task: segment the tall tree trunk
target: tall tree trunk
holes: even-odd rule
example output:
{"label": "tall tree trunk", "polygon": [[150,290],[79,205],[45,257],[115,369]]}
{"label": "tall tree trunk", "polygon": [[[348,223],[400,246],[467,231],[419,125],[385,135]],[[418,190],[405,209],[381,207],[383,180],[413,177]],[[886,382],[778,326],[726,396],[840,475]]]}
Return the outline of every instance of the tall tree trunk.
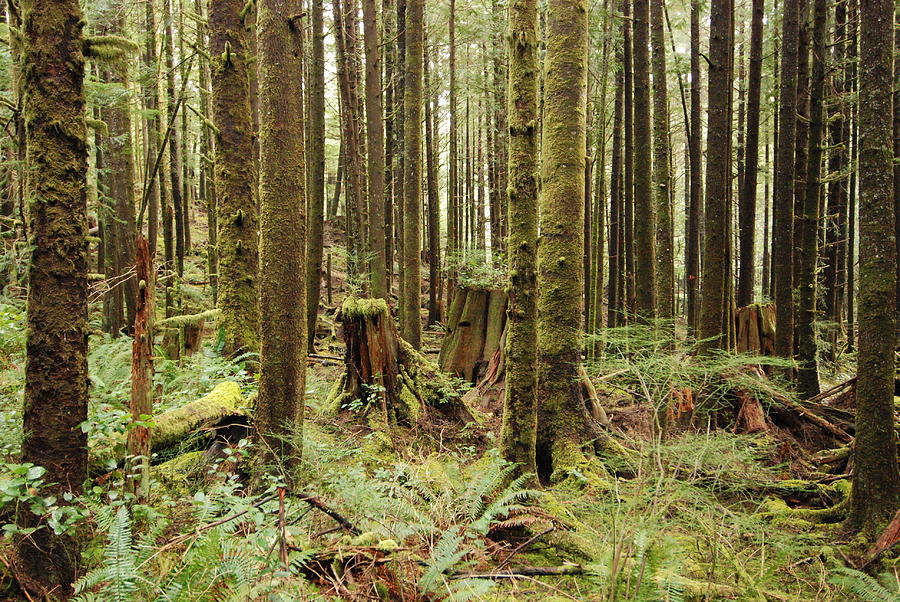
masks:
{"label": "tall tree trunk", "polygon": [[146,74],[142,81],[143,105],[145,109],[146,157],[144,164],[144,188],[142,198],[147,205],[147,233],[150,255],[155,255],[157,249],[158,233],[159,209],[163,192],[162,182],[158,170],[154,171],[154,164],[157,160],[159,144],[159,121],[157,113],[159,105],[159,88],[155,85],[157,69],[155,0],[146,0],[145,15],[145,39],[142,60]]}
{"label": "tall tree trunk", "polygon": [[[182,189],[181,156],[178,137],[174,128],[168,139],[168,159],[170,190],[172,203],[170,208],[174,222],[174,266],[170,265],[169,269],[174,267],[179,280],[184,271],[185,239],[185,228],[186,224],[184,210]],[[173,0],[163,0],[164,46],[166,81],[167,116],[170,123],[174,123],[175,115],[179,108],[175,90],[175,58],[172,9]],[[167,290],[172,287],[174,283],[167,283]],[[173,288],[181,286],[177,284]]]}
{"label": "tall tree trunk", "polygon": [[437,165],[438,132],[436,112],[438,105],[436,87],[430,79],[429,54],[427,50],[424,59],[425,88],[427,96],[425,100],[426,162],[428,228],[429,295],[428,312],[428,326],[436,324],[441,320],[440,301],[440,267],[441,261],[440,242],[439,200]]}
{"label": "tall tree trunk", "polygon": [[284,82],[299,82],[302,76],[303,48],[300,17],[302,10],[299,0],[258,0],[257,18],[260,127],[260,280],[260,364],[259,395],[255,412],[256,425],[265,444],[263,456],[276,458],[284,462],[295,462],[302,452],[302,445],[294,446],[287,436],[302,433],[306,375],[306,299],[305,248],[306,242],[304,128],[302,96]]}
{"label": "tall tree trunk", "polygon": [[[847,343],[848,351],[853,351],[856,346],[855,321],[856,293],[856,241],[857,223],[856,216],[858,195],[857,190],[857,175],[858,169],[851,169],[848,185],[848,202],[847,213],[848,217],[847,268],[846,280],[847,298]],[[859,24],[859,0],[850,0],[850,12],[848,20],[850,27],[848,50],[848,90],[852,96],[859,90],[856,60],[858,56],[857,39]],[[858,140],[859,129],[858,106],[858,101],[855,106],[851,103],[850,110],[851,115],[850,136],[850,165],[858,166],[859,147]]]}
{"label": "tall tree trunk", "polygon": [[656,308],[658,317],[670,321],[674,319],[675,290],[674,259],[674,231],[670,176],[669,117],[667,94],[665,44],[663,20],[664,20],[664,0],[651,0],[650,12],[653,73],[653,177],[654,203],[656,210],[656,273],[657,291]]}
{"label": "tall tree trunk", "polygon": [[423,99],[422,84],[423,66],[424,0],[408,0],[406,15],[406,43],[404,101],[404,201],[403,260],[404,288],[401,300],[403,310],[401,334],[417,351],[421,346],[420,292],[421,274],[421,183],[422,179],[421,140],[422,108]]}
{"label": "tall tree trunk", "polygon": [[818,240],[820,217],[821,168],[823,152],[824,116],[824,89],[826,73],[826,42],[827,6],[826,0],[814,0],[814,15],[810,102],[809,147],[804,204],[802,217],[803,221],[801,248],[801,262],[798,282],[800,302],[797,327],[799,344],[797,357],[799,366],[798,379],[801,392],[809,398],[820,393],[817,362],[817,348],[815,326],[816,319]]}
{"label": "tall tree trunk", "polygon": [[538,231],[537,150],[538,95],[537,0],[512,0],[509,7],[509,94],[508,101],[509,151],[508,175],[509,179],[509,291],[506,349],[506,386],[501,437],[502,454],[506,460],[519,464],[521,473],[536,473],[537,369],[537,319],[536,254]]}
{"label": "tall tree trunk", "polygon": [[631,0],[623,0],[623,30],[624,58],[623,62],[624,80],[624,184],[624,234],[625,264],[624,285],[626,314],[632,315],[636,312],[634,217],[634,157],[634,74],[632,65],[633,51],[632,37]]}
{"label": "tall tree trunk", "polygon": [[[217,215],[217,193],[214,169],[215,142],[213,129],[209,126],[213,119],[211,106],[210,67],[208,60],[202,60],[199,66],[200,112],[205,121],[202,125],[200,155],[200,166],[202,179],[205,183],[203,190],[207,213],[208,238],[207,243],[207,267],[212,299],[214,306],[218,301],[218,264]],[[197,34],[197,47],[205,49],[209,48],[207,29],[206,25],[198,25]],[[195,10],[202,20],[208,22],[205,6],[203,0],[195,0]]]}
{"label": "tall tree trunk", "polygon": [[687,318],[689,330],[695,336],[699,334],[699,313],[700,257],[701,253],[700,236],[702,226],[700,218],[703,199],[702,170],[701,80],[700,61],[700,9],[699,0],[691,0],[690,23],[691,52],[690,59],[691,80],[690,95],[691,99],[689,147],[690,157],[690,202],[686,243],[686,270],[687,276],[686,289]]}
{"label": "tall tree trunk", "polygon": [[893,114],[891,105],[894,3],[890,0],[860,0],[859,103],[859,182],[860,264],[859,317],[860,327],[856,403],[856,439],[854,459],[853,488],[850,503],[849,525],[859,529],[871,539],[878,535],[900,505],[900,477],[897,464],[896,434],[893,428],[893,399],[895,374],[894,339],[896,313],[896,250],[893,190],[891,129],[885,127],[885,117]]}
{"label": "tall tree trunk", "polygon": [[806,174],[808,159],[809,141],[810,33],[809,28],[810,0],[801,0],[799,16],[797,87],[797,97],[794,156],[794,205],[792,261],[793,337],[793,349],[795,356],[799,346],[797,325],[799,320],[799,294],[801,251],[803,236],[803,207],[805,198]]}
{"label": "tall tree trunk", "polygon": [[[309,96],[309,121],[307,131],[309,142],[309,154],[305,165],[309,171],[309,186],[307,192],[307,218],[308,230],[306,260],[306,297],[307,323],[306,327],[308,350],[313,352],[321,289],[325,200],[325,79],[323,0],[311,0],[311,57],[308,82]],[[335,185],[340,187],[340,177]]]}
{"label": "tall tree trunk", "polygon": [[794,196],[794,152],[796,119],[798,50],[796,41],[798,37],[801,0],[785,0],[782,27],[783,46],[781,56],[778,115],[779,123],[777,149],[777,170],[774,188],[773,211],[773,239],[772,262],[774,297],[776,305],[776,325],[775,348],[779,356],[789,358],[793,356],[793,283],[792,272]]}
{"label": "tall tree trunk", "polygon": [[[23,30],[23,82],[27,177],[30,258],[27,314],[25,381],[21,462],[44,466],[42,495],[53,495],[63,505],[67,495],[80,495],[87,476],[87,436],[80,426],[87,418],[88,396],[87,334],[89,330],[87,292],[87,152],[84,87],[85,66],[82,11],[77,0],[22,0]],[[72,535],[56,535],[27,504],[21,504],[15,521],[22,528],[40,528],[16,539],[18,573],[29,577],[23,585],[36,597],[69,597],[80,555],[77,542]]]}
{"label": "tall tree trunk", "polygon": [[635,296],[637,313],[644,319],[653,319],[656,314],[656,214],[652,189],[652,146],[650,90],[649,39],[649,0],[634,0],[633,31],[634,99],[634,226],[635,261]]}
{"label": "tall tree trunk", "polygon": [[705,349],[727,346],[723,324],[726,312],[727,268],[728,203],[731,174],[730,135],[730,55],[731,25],[729,0],[714,0],[711,7],[709,54],[707,157],[705,215],[705,245],[703,251],[702,297],[700,310],[699,331]]}
{"label": "tall tree trunk", "polygon": [[737,305],[741,307],[749,305],[753,298],[755,278],[756,194],[758,172],[759,136],[763,30],[764,0],[753,0],[752,6],[749,69],[747,88],[746,137],[745,142],[743,179],[739,181],[740,186],[739,203],[739,222],[740,242],[739,281],[737,295]]}
{"label": "tall tree trunk", "polygon": [[[461,235],[458,218],[460,206],[458,174],[458,142],[456,104],[456,23],[456,0],[450,0],[449,17],[449,111],[448,174],[447,197],[448,201],[447,232],[447,259],[454,259],[460,248],[460,241]],[[451,266],[447,275],[447,307],[449,307],[449,300],[453,298],[456,283],[454,270]]]}
{"label": "tall tree trunk", "polygon": [[213,117],[217,128],[215,143],[215,166],[218,198],[219,302],[226,353],[257,350],[259,346],[258,326],[259,322],[257,278],[258,260],[258,212],[255,171],[248,168],[248,160],[254,156],[250,102],[248,47],[241,18],[242,0],[215,0],[209,6],[210,49],[212,76]]}
{"label": "tall tree trunk", "polygon": [[548,6],[544,90],[545,96],[543,120],[540,213],[542,243],[538,247],[538,378],[541,403],[537,443],[537,469],[542,479],[558,478],[582,458],[582,446],[592,437],[585,418],[579,383],[583,262],[583,240],[585,130],[588,33],[586,2],[582,0],[551,0]]}
{"label": "tall tree trunk", "polygon": [[[609,275],[607,327],[615,327],[622,324],[625,292],[620,283],[624,269],[624,216],[622,163],[623,159],[623,132],[624,74],[623,69],[617,69],[616,74],[613,122],[610,192]],[[624,53],[623,43],[619,39],[616,44],[615,56],[617,64],[622,64]],[[622,0],[623,4],[629,0]]]}
{"label": "tall tree trunk", "polygon": [[372,260],[370,265],[372,288],[371,292],[374,298],[388,298],[388,287],[385,248],[384,209],[384,138],[382,104],[382,87],[380,59],[380,40],[377,23],[377,10],[375,0],[363,0],[364,35],[366,66],[365,73],[367,150],[369,219],[368,232]]}

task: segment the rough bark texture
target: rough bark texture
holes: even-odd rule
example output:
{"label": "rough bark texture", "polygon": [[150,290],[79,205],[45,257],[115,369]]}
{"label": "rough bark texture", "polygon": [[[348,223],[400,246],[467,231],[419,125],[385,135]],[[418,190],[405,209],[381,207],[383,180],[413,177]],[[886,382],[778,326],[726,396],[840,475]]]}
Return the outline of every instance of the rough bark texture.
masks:
{"label": "rough bark texture", "polygon": [[674,317],[675,293],[674,256],[674,229],[670,179],[669,116],[667,94],[666,65],[664,31],[664,0],[651,0],[650,10],[653,84],[653,191],[656,221],[656,278],[657,290],[656,307],[657,317],[671,321]]}
{"label": "rough bark texture", "polygon": [[388,298],[388,287],[385,248],[384,213],[384,134],[382,110],[382,89],[380,59],[380,38],[377,25],[377,12],[375,0],[363,0],[363,15],[365,54],[365,95],[366,115],[369,221],[368,228],[369,248],[371,252],[371,294],[375,297]]}
{"label": "rough bark texture", "polygon": [[739,307],[747,306],[752,302],[755,279],[756,194],[758,171],[759,134],[763,31],[764,0],[753,0],[752,6],[749,69],[747,88],[746,132],[743,177],[739,182],[740,188],[739,200],[740,250],[739,279],[736,302]]}
{"label": "rough bark texture", "polygon": [[699,324],[700,338],[705,340],[704,348],[726,347],[727,342],[722,329],[725,314],[727,223],[728,212],[727,207],[731,174],[729,111],[731,83],[729,73],[731,20],[729,16],[729,0],[713,0],[711,8],[709,63],[707,154],[705,215],[705,243],[703,251],[703,264],[702,295]]}
{"label": "rough bark texture", "polygon": [[306,376],[306,250],[304,124],[302,97],[284,82],[299,82],[302,75],[301,7],[299,0],[259,0],[257,14],[260,141],[259,193],[260,197],[260,366],[259,393],[255,416],[256,427],[266,445],[264,453],[285,462],[298,460],[302,447],[292,447],[286,436],[302,434]]}
{"label": "rough bark texture", "polygon": [[860,234],[859,299],[859,340],[855,456],[849,523],[874,539],[900,505],[900,478],[898,474],[896,440],[893,422],[894,340],[889,334],[895,332],[896,272],[897,251],[894,236],[894,221],[891,129],[885,126],[885,116],[891,115],[893,7],[892,0],[860,0],[859,123],[859,218]]}
{"label": "rough bark texture", "polygon": [[258,221],[255,171],[249,168],[255,155],[249,97],[249,59],[244,25],[240,17],[243,6],[242,0],[215,0],[209,6],[210,48],[212,75],[213,116],[217,129],[215,167],[218,197],[218,213],[219,287],[218,306],[222,311],[221,322],[225,337],[225,352],[256,351],[259,346],[259,316],[257,293],[258,245],[257,239]]}
{"label": "rough bark texture", "polygon": [[[607,327],[616,327],[624,322],[623,312],[625,291],[622,285],[624,272],[624,220],[622,162],[623,164],[623,131],[624,73],[620,68],[616,73],[616,79],[614,91],[613,129],[610,186],[609,252],[608,250],[609,274]],[[616,44],[615,56],[618,63],[622,61],[624,52],[621,41]],[[601,310],[598,304],[597,311]]]}
{"label": "rough bark texture", "polygon": [[700,282],[700,233],[702,226],[700,222],[701,206],[703,202],[702,167],[701,81],[700,60],[700,9],[699,0],[691,0],[690,27],[691,49],[690,63],[691,77],[690,98],[691,96],[689,145],[690,165],[690,201],[686,242],[686,293],[687,319],[690,332],[694,335],[699,334],[699,301],[698,297]]}
{"label": "rough bark texture", "polygon": [[781,57],[779,81],[779,124],[777,148],[777,170],[775,180],[773,204],[773,239],[772,262],[774,297],[776,304],[776,351],[780,357],[793,357],[793,291],[792,264],[793,242],[793,209],[794,181],[793,177],[797,84],[797,41],[799,24],[799,0],[785,0],[781,38],[784,42]]}
{"label": "rough bark texture", "polygon": [[425,87],[427,96],[425,101],[426,163],[427,197],[427,219],[428,249],[427,253],[429,272],[428,326],[436,324],[441,320],[440,294],[441,290],[440,265],[441,261],[440,246],[439,193],[438,186],[438,151],[439,141],[437,119],[437,111],[438,105],[436,87],[429,77],[430,73],[429,67],[430,61],[429,53],[426,48],[424,60]]}
{"label": "rough bark texture", "polygon": [[541,478],[561,477],[583,459],[582,447],[591,437],[584,415],[584,406],[578,385],[581,345],[581,322],[583,263],[583,235],[586,89],[588,36],[586,4],[585,0],[551,0],[548,7],[544,89],[545,95],[543,122],[540,211],[540,242],[538,246],[538,374],[540,407],[537,443],[537,467]]}
{"label": "rough bark texture", "polygon": [[[309,138],[309,154],[306,161],[309,172],[309,188],[307,192],[307,219],[308,227],[306,272],[307,278],[307,332],[308,350],[313,351],[317,317],[320,301],[322,267],[325,191],[325,78],[323,0],[311,0],[311,57],[308,84],[310,98],[309,119],[307,130]],[[335,185],[339,186],[339,178]]]}
{"label": "rough bark texture", "polygon": [[508,233],[509,267],[506,351],[506,386],[501,433],[501,451],[506,460],[520,464],[522,472],[537,473],[535,457],[537,414],[536,252],[538,236],[537,143],[538,80],[539,74],[537,28],[537,5],[535,0],[513,0],[509,7],[509,78],[508,115],[509,137],[508,166]]}
{"label": "rough bark texture", "polygon": [[827,8],[826,0],[814,0],[814,15],[812,61],[810,95],[809,147],[802,220],[801,258],[798,283],[800,304],[797,323],[798,339],[798,380],[801,392],[808,397],[819,394],[816,334],[815,330],[817,291],[818,240],[820,217],[821,166],[823,153],[824,117],[824,99]]}
{"label": "rough bark texture", "polygon": [[438,362],[443,370],[474,384],[480,379],[494,350],[498,348],[506,318],[507,294],[505,290],[480,288],[458,287],[448,313],[446,333],[440,352]]}
{"label": "rough bark texture", "polygon": [[329,394],[325,404],[333,414],[349,408],[367,418],[373,409],[382,412],[378,426],[382,426],[384,421],[391,425],[414,426],[432,426],[435,415],[441,415],[465,423],[476,419],[460,398],[449,379],[437,366],[411,347],[409,343],[399,337],[386,303],[383,299],[362,299],[349,296],[342,304],[339,315],[346,347],[345,358],[346,369]]}
{"label": "rough bark texture", "polygon": [[424,0],[409,0],[407,4],[405,36],[406,42],[404,99],[404,191],[403,270],[404,287],[401,297],[402,312],[401,333],[413,348],[419,350],[421,343],[420,291],[421,281],[421,183],[422,178],[421,141],[422,108],[423,100],[422,82],[423,66]]}
{"label": "rough bark texture", "polygon": [[633,121],[634,111],[634,76],[632,66],[633,47],[632,40],[632,20],[630,14],[631,0],[622,0],[623,16],[622,20],[624,53],[623,61],[624,81],[624,157],[623,161],[624,217],[624,231],[623,235],[625,263],[624,284],[624,306],[626,315],[633,315],[635,311],[635,254],[634,231],[634,125]]}
{"label": "rough bark texture", "polygon": [[[55,495],[61,504],[65,493],[80,494],[87,475],[87,436],[79,426],[87,417],[88,396],[87,351],[88,321],[87,303],[86,186],[87,156],[84,89],[83,20],[81,8],[76,0],[22,0],[24,118],[28,165],[27,194],[31,255],[28,292],[22,460],[45,467],[43,495]],[[70,593],[80,555],[72,536],[58,536],[23,504],[16,518],[20,527],[44,527],[17,541],[17,570],[24,577],[23,586],[37,597],[66,598]]]}
{"label": "rough bark texture", "polygon": [[134,424],[127,434],[127,456],[129,467],[126,473],[129,477],[127,483],[128,490],[140,499],[146,499],[149,495],[149,469],[151,444],[150,430],[146,423],[146,417],[152,415],[153,395],[153,369],[155,270],[147,239],[139,235],[136,247],[136,277],[137,283],[136,314],[132,345],[132,380],[130,410]]}
{"label": "rough bark texture", "polygon": [[655,318],[657,289],[656,282],[656,212],[652,190],[652,150],[649,45],[649,0],[634,0],[633,31],[634,99],[634,234],[635,256],[635,296],[637,313],[644,319]]}

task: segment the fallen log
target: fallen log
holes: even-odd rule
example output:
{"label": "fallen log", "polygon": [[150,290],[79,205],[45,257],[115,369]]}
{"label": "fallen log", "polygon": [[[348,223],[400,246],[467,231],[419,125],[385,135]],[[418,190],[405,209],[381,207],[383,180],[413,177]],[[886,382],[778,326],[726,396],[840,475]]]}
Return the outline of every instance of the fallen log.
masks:
{"label": "fallen log", "polygon": [[[246,432],[248,421],[247,404],[238,384],[232,381],[225,381],[216,386],[211,392],[197,400],[155,416],[150,421],[150,449],[154,454],[178,445],[192,435],[199,434],[208,439],[229,429],[235,428],[239,431]],[[89,451],[91,472],[95,474],[113,469],[123,461],[126,451],[126,436],[122,433],[118,433],[110,437],[96,441]]]}

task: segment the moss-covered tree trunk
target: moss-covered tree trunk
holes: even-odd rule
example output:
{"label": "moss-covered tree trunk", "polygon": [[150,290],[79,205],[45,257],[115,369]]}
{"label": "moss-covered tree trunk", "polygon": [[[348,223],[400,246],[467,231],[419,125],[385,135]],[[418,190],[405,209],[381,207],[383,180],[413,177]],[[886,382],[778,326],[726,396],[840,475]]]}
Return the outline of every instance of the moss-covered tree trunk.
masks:
{"label": "moss-covered tree trunk", "polygon": [[649,0],[633,0],[633,18],[634,116],[634,226],[635,264],[635,296],[637,313],[644,319],[653,319],[656,314],[657,285],[656,280],[656,222],[657,216],[652,189],[653,179],[652,172],[655,167],[652,162],[651,104],[649,50]]}
{"label": "moss-covered tree trunk", "polygon": [[[313,351],[321,289],[325,198],[325,76],[323,0],[311,0],[311,59],[307,83],[309,91],[309,120],[307,134],[309,138],[309,154],[306,162],[309,175],[309,186],[307,192],[307,220],[308,228],[306,264],[307,286],[307,338],[309,351]],[[339,177],[335,186],[339,186]]]}
{"label": "moss-covered tree trunk", "polygon": [[809,148],[802,218],[803,222],[798,286],[800,304],[797,323],[798,337],[798,382],[802,393],[810,398],[820,392],[817,358],[817,347],[815,326],[818,284],[817,268],[818,264],[818,240],[821,210],[820,206],[821,170],[823,153],[824,117],[824,91],[826,72],[825,59],[826,43],[827,7],[825,0],[814,0],[813,43],[810,98]]}
{"label": "moss-covered tree trunk", "polygon": [[[201,200],[205,202],[207,213],[207,271],[211,296],[214,306],[218,300],[218,252],[217,229],[217,196],[213,157],[215,145],[214,132],[210,126],[212,119],[210,96],[210,66],[208,60],[201,60],[198,69],[198,81],[200,97],[200,113],[206,121],[200,125],[201,131],[199,152]],[[196,42],[199,48],[208,48],[208,28],[205,23],[198,24]],[[195,12],[201,17],[201,21],[206,19],[206,3],[202,0],[195,0]]]}
{"label": "moss-covered tree trunk", "polygon": [[776,351],[780,357],[791,357],[793,353],[793,285],[792,270],[794,181],[793,177],[796,112],[798,49],[796,44],[799,28],[799,0],[785,0],[783,15],[781,40],[784,40],[779,77],[778,140],[776,152],[777,168],[775,179],[773,205],[773,240],[772,263],[774,298],[776,305]]}
{"label": "moss-covered tree trunk", "polygon": [[[147,232],[150,254],[155,256],[157,248],[159,210],[163,189],[158,170],[154,171],[154,164],[157,159],[159,143],[159,121],[157,113],[159,105],[159,87],[153,84],[156,78],[143,78],[141,86],[145,116],[146,158],[144,162],[145,186],[142,196],[147,204]],[[157,59],[156,50],[156,17],[154,0],[146,0],[144,20],[145,40],[142,58],[143,68],[149,72],[155,73]]]}
{"label": "moss-covered tree trunk", "polygon": [[543,120],[540,213],[540,239],[537,252],[538,264],[538,395],[541,402],[537,440],[537,467],[542,480],[562,473],[582,460],[582,448],[591,435],[584,418],[584,406],[578,384],[582,336],[581,323],[583,264],[583,234],[587,56],[588,38],[586,1],[582,0],[551,0],[548,7],[544,89],[545,99]]}
{"label": "moss-covered tree trunk", "polygon": [[658,317],[671,321],[674,317],[675,294],[674,255],[674,230],[670,175],[670,142],[664,28],[664,0],[651,0],[650,7],[653,84],[653,194],[656,217],[656,281],[657,287],[656,308]]}
{"label": "moss-covered tree trunk", "polygon": [[371,275],[371,292],[374,297],[388,298],[388,288],[385,249],[384,208],[384,131],[382,109],[382,88],[380,54],[380,38],[377,22],[376,0],[363,0],[363,15],[365,54],[365,94],[366,116],[369,220],[368,227],[369,248],[371,252],[371,260],[369,268]]}
{"label": "moss-covered tree trunk", "polygon": [[431,55],[426,46],[426,55],[424,59],[424,78],[427,97],[425,101],[425,141],[427,198],[428,265],[429,271],[428,279],[429,283],[428,318],[427,322],[429,326],[436,324],[441,320],[441,268],[438,169],[438,156],[439,136],[437,112],[437,87],[430,78],[430,69]]}
{"label": "moss-covered tree trunk", "polygon": [[537,381],[537,313],[536,256],[538,235],[537,142],[539,62],[538,55],[537,0],[513,0],[509,7],[509,78],[508,119],[509,128],[508,177],[508,226],[509,270],[506,351],[506,388],[501,435],[501,451],[506,460],[520,464],[522,472],[536,473]]}
{"label": "moss-covered tree trunk", "polygon": [[[85,120],[83,15],[78,0],[22,0],[24,121],[27,149],[30,263],[28,292],[22,461],[45,467],[43,495],[54,495],[61,504],[66,494],[80,495],[87,473],[87,435],[79,426],[87,417],[88,394],[87,353],[88,320],[87,303],[87,231],[86,198],[87,145]],[[79,550],[72,536],[57,536],[27,504],[19,506],[17,522],[21,528],[41,528],[17,540],[17,571],[25,588],[36,598],[68,596],[78,568]]]}
{"label": "moss-covered tree trunk", "polygon": [[404,104],[404,179],[403,256],[402,268],[404,285],[400,301],[402,308],[401,334],[417,351],[421,345],[420,291],[421,281],[421,182],[422,178],[421,141],[422,108],[423,100],[422,82],[423,70],[424,0],[407,0],[405,38],[406,42]]}
{"label": "moss-covered tree trunk", "polygon": [[892,68],[894,3],[890,0],[860,0],[859,125],[859,216],[860,238],[859,295],[859,343],[857,391],[856,435],[850,525],[872,536],[892,517],[900,504],[900,478],[898,474],[896,438],[893,422],[893,383],[895,376],[894,344],[896,292],[895,286],[897,253],[894,232],[891,129],[885,126],[885,115],[891,115]]}
{"label": "moss-covered tree trunk", "polygon": [[302,97],[284,83],[300,81],[302,74],[301,4],[299,0],[261,0],[258,4],[257,17],[260,130],[260,231],[260,365],[259,396],[256,409],[256,426],[265,444],[264,456],[273,455],[283,461],[298,458],[303,448],[292,448],[285,438],[302,430],[306,376],[306,264],[304,121]]}
{"label": "moss-covered tree trunk", "polygon": [[635,253],[634,230],[634,95],[633,49],[632,37],[631,0],[622,0],[622,21],[624,54],[622,63],[624,75],[624,155],[623,159],[624,219],[624,230],[623,234],[625,270],[624,277],[624,300],[623,307],[626,315],[633,315],[635,311]]}
{"label": "moss-covered tree trunk", "polygon": [[225,352],[256,351],[259,347],[259,317],[257,293],[258,246],[258,211],[256,199],[256,175],[253,166],[254,150],[249,94],[249,60],[245,28],[241,20],[242,0],[212,0],[209,9],[210,47],[212,74],[213,116],[217,129],[215,151],[215,167],[218,197],[219,307],[222,311],[221,321],[224,332]]}
{"label": "moss-covered tree trunk", "polygon": [[[174,266],[170,265],[170,269],[174,268],[180,280],[184,270],[186,216],[184,212],[182,184],[182,158],[178,133],[173,129],[167,140],[168,144],[168,162],[171,199],[171,210],[174,223]],[[174,44],[172,0],[162,0],[163,14],[165,70],[166,83],[167,117],[170,123],[175,124],[175,115],[179,110],[179,103],[176,96],[175,75],[175,48]],[[166,286],[177,289],[180,283],[170,283]]]}
{"label": "moss-covered tree trunk", "polygon": [[699,335],[700,277],[701,237],[701,219],[703,199],[702,166],[701,82],[700,57],[700,0],[691,0],[690,13],[690,42],[691,46],[690,65],[691,80],[690,85],[689,153],[690,161],[690,200],[687,219],[685,271],[686,275],[686,308],[688,328],[691,335]]}

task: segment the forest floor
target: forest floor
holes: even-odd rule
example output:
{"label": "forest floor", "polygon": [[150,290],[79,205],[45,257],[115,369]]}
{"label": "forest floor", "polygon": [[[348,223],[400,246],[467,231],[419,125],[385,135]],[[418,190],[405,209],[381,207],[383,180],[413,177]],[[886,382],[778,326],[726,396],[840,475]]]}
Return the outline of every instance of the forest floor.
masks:
{"label": "forest floor", "polygon": [[[17,504],[43,504],[49,527],[76,533],[86,546],[78,600],[724,600],[900,600],[900,573],[889,551],[868,567],[875,577],[851,569],[865,560],[865,548],[843,533],[839,523],[848,488],[846,441],[809,422],[774,420],[777,404],[798,403],[775,379],[761,379],[743,369],[762,358],[726,356],[699,364],[685,349],[660,346],[640,330],[607,332],[603,359],[588,365],[612,424],[610,433],[627,451],[533,489],[524,480],[509,481],[510,468],[497,454],[495,420],[469,424],[408,428],[372,423],[353,410],[335,418],[324,403],[343,365],[323,358],[310,363],[301,463],[293,468],[254,465],[253,442],[244,437],[212,444],[202,429],[155,457],[150,500],[137,505],[124,494],[122,470],[97,470],[72,513],[41,494],[41,470],[18,464],[24,373],[24,305],[22,299],[2,299],[0,313],[0,514],[10,524]],[[200,350],[177,361],[157,352],[155,414],[198,400],[225,380],[239,384],[241,405],[250,408],[255,394],[254,357],[222,358],[215,332],[208,331]],[[131,340],[95,334],[90,341],[91,406],[86,429],[95,454],[122,440],[128,422]],[[734,403],[750,394],[770,415],[763,427],[749,434],[734,418]],[[332,312],[325,311],[320,326],[319,354],[340,357],[342,350]],[[681,411],[669,437],[655,438],[654,416],[676,397]],[[433,353],[440,345],[440,329],[429,329],[422,347]],[[835,383],[848,379],[849,357],[828,373]],[[18,598],[13,578],[4,573],[0,597]],[[207,289],[189,286],[188,297],[208,304]],[[821,403],[836,406],[853,402],[845,392]],[[91,326],[100,328],[95,308]]]}

